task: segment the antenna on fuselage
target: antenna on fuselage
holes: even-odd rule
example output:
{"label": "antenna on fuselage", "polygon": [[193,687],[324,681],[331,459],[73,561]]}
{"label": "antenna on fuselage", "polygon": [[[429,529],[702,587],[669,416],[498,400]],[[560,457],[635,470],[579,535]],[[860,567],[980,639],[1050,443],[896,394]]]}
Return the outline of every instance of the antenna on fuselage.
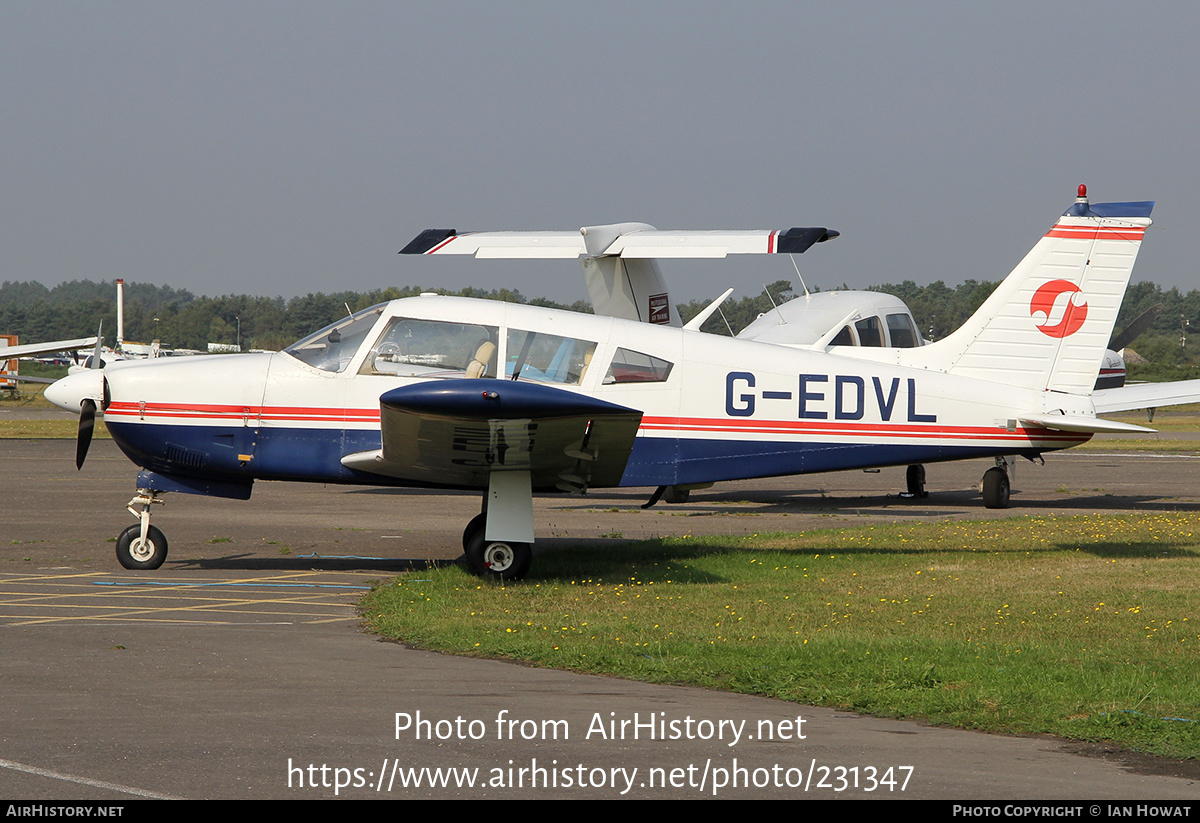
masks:
{"label": "antenna on fuselage", "polygon": [[796,255],[788,255],[791,261],[804,291],[804,295],[806,299],[811,299],[811,295],[808,290],[805,282],[796,262]]}
{"label": "antenna on fuselage", "polygon": [[779,311],[778,306],[770,293],[766,284],[764,284],[764,291],[770,302],[771,302],[774,309],[780,317],[780,325],[784,325],[787,321]]}

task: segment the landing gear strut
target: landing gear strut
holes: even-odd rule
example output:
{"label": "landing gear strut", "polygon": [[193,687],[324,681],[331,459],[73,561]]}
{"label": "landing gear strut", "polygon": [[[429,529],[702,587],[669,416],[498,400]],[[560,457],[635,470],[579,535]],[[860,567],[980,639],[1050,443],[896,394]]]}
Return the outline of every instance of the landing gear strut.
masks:
{"label": "landing gear strut", "polygon": [[[150,505],[165,503],[158,496],[159,492],[140,488],[127,507],[131,514],[140,519],[140,523],[129,527],[122,532],[117,541],[116,556],[121,566],[127,569],[142,570],[152,570],[161,567],[167,555],[168,547],[167,540],[161,531],[150,524]],[[142,506],[140,511],[133,507],[137,505]]]}
{"label": "landing gear strut", "polygon": [[533,530],[531,481],[529,471],[497,471],[490,474],[488,491],[484,497],[483,511],[469,521],[463,533],[462,539],[468,571],[477,576],[502,581],[520,580],[527,574],[531,565]]}

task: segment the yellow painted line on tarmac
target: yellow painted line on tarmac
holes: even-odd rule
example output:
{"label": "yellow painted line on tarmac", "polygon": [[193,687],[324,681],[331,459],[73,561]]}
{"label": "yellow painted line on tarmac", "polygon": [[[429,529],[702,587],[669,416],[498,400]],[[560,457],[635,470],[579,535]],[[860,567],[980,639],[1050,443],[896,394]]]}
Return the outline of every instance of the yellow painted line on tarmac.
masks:
{"label": "yellow painted line on tarmac", "polygon": [[[330,573],[306,571],[264,577],[240,577],[231,579],[157,580],[133,580],[95,573],[26,575],[0,579],[0,586],[6,584],[24,587],[62,586],[69,591],[0,591],[0,607],[21,608],[21,614],[0,614],[0,619],[11,627],[81,621],[102,622],[125,621],[208,625],[261,624],[261,619],[256,621],[219,619],[217,615],[234,615],[244,618],[292,618],[285,623],[341,622],[358,618],[353,612],[353,602],[367,587],[358,575],[333,575],[335,580],[354,580],[354,584],[307,581],[329,581]],[[308,589],[284,594],[270,589],[279,586],[297,585]],[[72,614],[28,614],[30,606],[48,611],[71,610]],[[179,619],[183,613],[214,615],[212,620]],[[319,586],[340,587],[341,591],[311,589]],[[247,588],[266,596],[245,595]],[[241,589],[235,596],[231,588]]]}

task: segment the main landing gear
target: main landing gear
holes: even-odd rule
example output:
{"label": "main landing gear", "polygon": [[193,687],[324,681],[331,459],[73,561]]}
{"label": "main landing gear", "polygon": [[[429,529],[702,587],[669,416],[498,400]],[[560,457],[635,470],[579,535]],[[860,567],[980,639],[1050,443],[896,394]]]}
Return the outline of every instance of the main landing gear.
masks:
{"label": "main landing gear", "polygon": [[521,580],[528,572],[532,563],[533,521],[531,474],[527,471],[494,471],[490,474],[488,489],[483,500],[482,512],[469,521],[463,533],[462,540],[468,570],[474,575],[487,579],[506,581]]}
{"label": "main landing gear", "polygon": [[923,464],[914,464],[908,466],[906,470],[906,482],[907,492],[904,496],[911,498],[921,499],[926,498],[928,494],[925,489],[926,472]]}
{"label": "main landing gear", "polygon": [[[1004,456],[995,457],[995,466],[987,470],[980,481],[979,488],[987,508],[1006,508],[1010,505],[1011,479],[1015,474],[1014,460]],[[906,480],[907,492],[901,495],[907,498],[924,498],[929,495],[925,490],[926,473],[924,465],[914,464],[906,468]],[[1030,459],[1040,460],[1040,457]]]}
{"label": "main landing gear", "polygon": [[985,507],[994,509],[1007,508],[1010,502],[1010,492],[1011,488],[1009,470],[1009,461],[1004,457],[996,457],[996,465],[985,472],[980,483],[980,489],[984,501]]}
{"label": "main landing gear", "polygon": [[[121,566],[127,569],[142,570],[151,570],[159,568],[166,559],[168,548],[167,540],[161,531],[150,524],[150,508],[152,504],[163,504],[156,491],[139,489],[127,508],[140,522],[124,530],[118,538],[116,549],[116,556]],[[133,507],[137,505],[142,506],[140,511]]]}

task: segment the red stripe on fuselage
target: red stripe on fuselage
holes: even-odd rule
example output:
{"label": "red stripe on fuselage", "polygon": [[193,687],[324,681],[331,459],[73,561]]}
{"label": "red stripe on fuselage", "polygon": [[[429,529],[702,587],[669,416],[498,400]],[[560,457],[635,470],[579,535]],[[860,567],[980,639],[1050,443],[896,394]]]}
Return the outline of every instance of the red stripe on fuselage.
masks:
{"label": "red stripe on fuselage", "polygon": [[[1012,431],[995,427],[931,425],[821,421],[740,420],[723,418],[696,418],[644,416],[639,431],[649,433],[707,433],[713,435],[738,434],[843,437],[886,437],[902,439],[935,438],[982,441],[1013,440],[1036,440],[1069,443],[1085,442],[1091,435],[1040,428],[1018,427]],[[113,401],[105,412],[108,417],[156,421],[168,419],[209,422],[214,424],[247,423],[291,423],[300,426],[306,423],[331,423],[379,425],[381,417],[379,409],[271,406],[264,407],[214,404],[176,405]]]}

